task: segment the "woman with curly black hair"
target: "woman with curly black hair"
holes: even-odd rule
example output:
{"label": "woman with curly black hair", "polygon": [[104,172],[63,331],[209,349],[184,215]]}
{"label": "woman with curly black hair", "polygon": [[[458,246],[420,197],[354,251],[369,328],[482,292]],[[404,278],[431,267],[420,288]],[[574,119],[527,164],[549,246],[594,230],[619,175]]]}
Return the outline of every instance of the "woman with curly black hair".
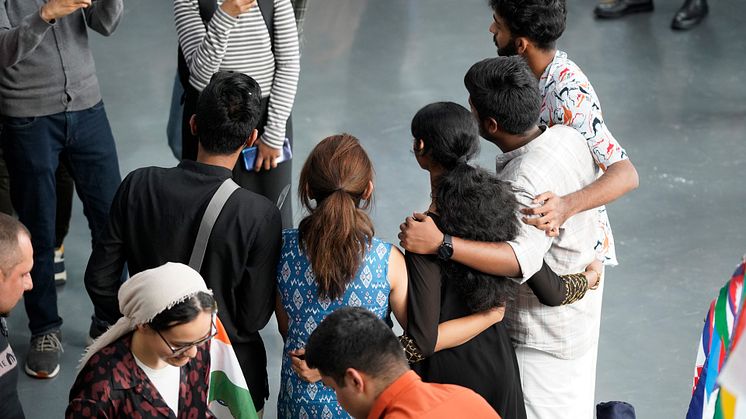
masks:
{"label": "woman with curly black hair", "polygon": [[[515,298],[518,284],[510,279],[482,273],[450,260],[446,250],[436,256],[407,253],[405,257],[409,276],[409,287],[406,332],[402,340],[414,369],[426,381],[461,385],[472,389],[484,397],[503,418],[526,418],[519,371],[514,350],[505,326],[500,321],[462,345],[449,349],[440,350],[439,342],[444,339],[444,327],[438,334],[438,324],[484,310],[503,308]],[[518,234],[517,203],[511,186],[483,169],[468,165],[468,161],[476,156],[479,150],[478,126],[470,112],[458,104],[440,101],[424,107],[413,118],[411,130],[414,138],[414,151],[418,164],[430,173],[432,201],[428,213],[447,237],[453,236],[488,242],[502,242],[512,240]],[[528,282],[543,304],[556,305],[570,303],[580,298],[595,282],[592,266],[586,273],[559,277],[546,266]]]}

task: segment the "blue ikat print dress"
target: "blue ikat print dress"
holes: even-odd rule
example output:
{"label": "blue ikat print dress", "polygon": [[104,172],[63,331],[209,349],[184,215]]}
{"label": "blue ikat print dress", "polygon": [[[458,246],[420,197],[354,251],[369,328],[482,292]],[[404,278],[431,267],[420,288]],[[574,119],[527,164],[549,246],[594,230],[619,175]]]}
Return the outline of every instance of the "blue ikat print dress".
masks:
{"label": "blue ikat print dress", "polygon": [[326,316],[335,310],[346,306],[361,307],[368,309],[382,319],[388,314],[390,285],[387,279],[388,263],[391,247],[390,243],[374,238],[356,277],[347,287],[344,295],[337,300],[320,299],[317,284],[309,261],[301,248],[297,229],[283,230],[283,246],[277,272],[278,288],[284,308],[289,318],[288,337],[284,347],[281,372],[280,391],[278,399],[278,417],[282,419],[352,418],[338,403],[334,391],[320,383],[305,383],[292,371],[288,351],[304,348],[310,335]]}

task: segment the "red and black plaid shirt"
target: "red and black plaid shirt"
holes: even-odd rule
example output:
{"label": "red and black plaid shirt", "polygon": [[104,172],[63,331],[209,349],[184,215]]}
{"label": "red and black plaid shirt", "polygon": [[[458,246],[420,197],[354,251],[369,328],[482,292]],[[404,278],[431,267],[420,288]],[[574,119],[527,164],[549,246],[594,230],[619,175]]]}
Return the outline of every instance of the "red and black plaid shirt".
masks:
{"label": "red and black plaid shirt", "polygon": [[164,418],[183,419],[212,418],[207,402],[209,370],[209,343],[199,347],[197,356],[181,369],[179,411],[177,415],[170,409],[156,388],[141,368],[137,365],[130,349],[132,334],[120,339],[93,355],[79,374],[70,392],[70,402],[66,412],[66,418]]}

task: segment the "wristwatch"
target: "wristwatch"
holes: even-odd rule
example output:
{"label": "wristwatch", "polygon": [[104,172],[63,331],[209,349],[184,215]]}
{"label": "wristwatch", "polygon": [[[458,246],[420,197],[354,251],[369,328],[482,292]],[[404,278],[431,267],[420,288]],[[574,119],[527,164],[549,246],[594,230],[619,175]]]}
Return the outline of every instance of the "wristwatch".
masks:
{"label": "wristwatch", "polygon": [[452,257],[454,252],[452,242],[452,236],[448,234],[444,234],[444,238],[443,241],[439,247],[437,253],[438,258],[444,261],[448,260]]}

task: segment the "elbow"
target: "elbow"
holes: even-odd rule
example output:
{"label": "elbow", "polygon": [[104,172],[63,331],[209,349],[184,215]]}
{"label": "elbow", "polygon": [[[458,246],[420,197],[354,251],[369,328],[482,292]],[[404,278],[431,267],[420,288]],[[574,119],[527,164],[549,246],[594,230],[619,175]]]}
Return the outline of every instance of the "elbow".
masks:
{"label": "elbow", "polygon": [[639,186],[639,176],[637,171],[635,167],[630,162],[630,169],[628,177],[628,191],[636,190]]}

